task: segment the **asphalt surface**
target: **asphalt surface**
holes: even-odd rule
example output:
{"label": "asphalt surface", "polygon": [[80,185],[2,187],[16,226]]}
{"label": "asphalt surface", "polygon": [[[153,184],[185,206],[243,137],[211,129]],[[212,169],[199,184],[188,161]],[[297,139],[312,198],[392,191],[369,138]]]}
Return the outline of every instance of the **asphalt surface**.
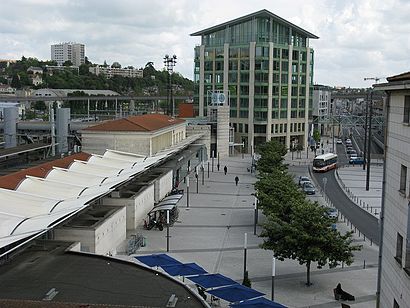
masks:
{"label": "asphalt surface", "polygon": [[[324,173],[312,173],[312,177],[314,177],[318,185],[324,190],[324,184],[323,179],[327,178],[325,193],[336,208],[362,233],[368,238],[372,240],[375,244],[379,245],[379,230],[378,219],[351,201],[339,185],[335,176],[335,170]],[[337,144],[338,164],[345,164],[349,162],[345,153],[345,149],[343,144]]]}
{"label": "asphalt surface", "polygon": [[[196,297],[183,286],[164,275],[147,269],[137,264],[90,254],[66,253],[65,250],[71,243],[48,241],[44,246],[40,245],[32,247],[26,250],[10,262],[0,267],[0,299],[42,301],[53,287],[58,292],[52,300],[53,304],[64,303],[82,303],[81,307],[88,307],[88,304],[98,304],[102,307],[116,307],[120,306],[133,307],[165,307],[171,295],[175,294],[178,298],[177,307],[204,307]],[[29,302],[25,302],[23,307],[32,307]]]}

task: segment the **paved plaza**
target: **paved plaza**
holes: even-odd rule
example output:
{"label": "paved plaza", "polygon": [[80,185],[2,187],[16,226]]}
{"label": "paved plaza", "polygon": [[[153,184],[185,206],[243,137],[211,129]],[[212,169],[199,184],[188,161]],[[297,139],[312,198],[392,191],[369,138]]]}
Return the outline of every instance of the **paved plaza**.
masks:
{"label": "paved plaza", "polygon": [[[258,248],[263,240],[258,235],[262,229],[258,225],[256,229],[257,235],[254,235],[254,184],[256,180],[255,174],[248,171],[252,160],[249,155],[243,158],[239,156],[220,159],[221,171],[216,171],[216,163],[208,178],[206,168],[204,176],[204,185],[202,185],[202,176],[199,174],[198,193],[194,175],[190,178],[189,207],[187,205],[187,193],[185,183],[181,182],[180,188],[185,190],[185,194],[178,205],[180,213],[178,221],[170,229],[170,255],[182,262],[195,262],[211,273],[221,273],[241,283],[243,278],[244,264],[244,234],[247,233],[248,244],[246,265],[253,288],[266,294],[266,298],[271,299],[272,252]],[[377,271],[378,247],[355,234],[355,243],[363,245],[362,251],[356,253],[355,261],[352,265],[330,269],[326,267],[318,270],[313,264],[311,279],[314,285],[305,287],[306,275],[306,267],[293,260],[276,261],[275,292],[275,301],[290,307],[341,307],[341,303],[334,299],[333,290],[340,281],[342,288],[356,297],[355,302],[347,302],[352,307],[375,307]],[[166,231],[140,229],[135,231],[146,236],[146,246],[138,250],[137,255],[166,252]],[[312,156],[300,163],[290,164],[289,170],[296,175],[301,174],[308,174],[307,164],[311,164]],[[343,232],[351,229],[344,221],[337,223],[337,228]],[[325,205],[324,197],[318,194],[313,199]],[[264,222],[263,214],[259,212],[259,224]],[[235,185],[235,176],[239,176],[239,185]],[[223,166],[227,166],[228,172],[224,175]],[[221,301],[220,306],[225,307],[229,304]],[[286,161],[291,161],[290,152],[286,157]]]}

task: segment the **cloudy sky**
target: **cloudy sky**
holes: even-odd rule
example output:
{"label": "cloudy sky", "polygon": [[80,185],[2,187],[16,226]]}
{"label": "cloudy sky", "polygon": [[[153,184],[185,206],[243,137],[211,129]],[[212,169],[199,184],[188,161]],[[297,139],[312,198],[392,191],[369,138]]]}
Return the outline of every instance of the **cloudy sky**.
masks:
{"label": "cloudy sky", "polygon": [[117,61],[126,66],[142,67],[151,60],[157,69],[163,68],[163,58],[165,54],[177,54],[178,60],[175,70],[192,79],[194,46],[200,43],[199,37],[191,37],[190,33],[263,9],[268,10],[320,37],[310,42],[315,51],[315,83],[340,86],[363,87],[371,85],[372,81],[364,81],[363,77],[384,77],[410,71],[410,0],[243,0],[171,0],[167,1],[149,0],[1,0],[0,35],[0,58],[19,59],[22,55],[45,60],[50,58],[50,44],[69,41],[80,42],[86,44],[86,54],[92,63],[110,63]]}

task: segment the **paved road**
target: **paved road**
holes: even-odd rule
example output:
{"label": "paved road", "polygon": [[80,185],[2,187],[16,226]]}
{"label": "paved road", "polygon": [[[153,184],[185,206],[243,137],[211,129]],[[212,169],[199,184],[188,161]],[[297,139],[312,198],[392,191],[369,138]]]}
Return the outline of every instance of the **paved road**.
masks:
{"label": "paved road", "polygon": [[[335,177],[335,171],[333,170],[326,173],[312,173],[312,175],[323,190],[323,179],[327,177],[326,194],[337,209],[355,226],[368,238],[373,240],[374,243],[379,244],[379,234],[378,219],[357,205],[348,198],[345,193],[339,185]],[[346,164],[348,160],[343,145],[338,144],[337,147],[338,159],[340,164]]]}

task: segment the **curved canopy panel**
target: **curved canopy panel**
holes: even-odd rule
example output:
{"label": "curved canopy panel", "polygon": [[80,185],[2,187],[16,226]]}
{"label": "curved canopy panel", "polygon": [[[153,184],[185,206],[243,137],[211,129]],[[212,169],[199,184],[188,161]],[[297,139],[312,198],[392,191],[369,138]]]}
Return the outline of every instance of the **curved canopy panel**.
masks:
{"label": "curved canopy panel", "polygon": [[103,155],[103,157],[108,158],[110,158],[120,160],[124,160],[130,162],[136,162],[141,161],[145,159],[145,156],[124,152],[113,150],[108,149]]}
{"label": "curved canopy panel", "polygon": [[138,162],[127,161],[110,158],[105,157],[97,155],[93,155],[89,158],[88,162],[96,165],[107,166],[117,168],[131,169]]}
{"label": "curved canopy panel", "polygon": [[102,176],[115,176],[119,175],[122,171],[123,169],[118,168],[101,166],[81,161],[74,161],[70,166],[68,169],[71,171],[74,171],[93,175]]}
{"label": "curved canopy panel", "polygon": [[54,167],[48,174],[46,178],[49,180],[71,184],[78,185],[90,186],[95,185],[101,185],[108,177],[94,175],[82,173],[77,172],[66,169]]}

